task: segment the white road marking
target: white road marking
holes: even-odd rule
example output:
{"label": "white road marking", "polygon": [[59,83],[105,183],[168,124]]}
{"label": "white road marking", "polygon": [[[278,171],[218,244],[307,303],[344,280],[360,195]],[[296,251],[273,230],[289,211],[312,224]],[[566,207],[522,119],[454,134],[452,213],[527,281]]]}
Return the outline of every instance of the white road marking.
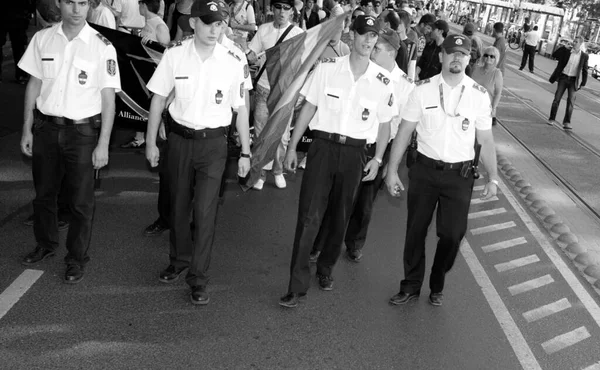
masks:
{"label": "white road marking", "polygon": [[495,267],[498,272],[502,272],[514,269],[520,267],[521,267],[541,261],[537,255],[531,255],[513,260],[504,263],[496,264]]}
{"label": "white road marking", "polygon": [[477,212],[471,213],[468,215],[468,219],[473,219],[485,217],[504,213],[506,212],[506,208],[497,208],[499,209],[495,209]]}
{"label": "white road marking", "polygon": [[527,292],[541,287],[550,284],[554,282],[554,279],[549,275],[544,275],[544,276],[534,279],[518,284],[512,286],[508,288],[508,289],[512,296],[519,294]]}
{"label": "white road marking", "polygon": [[478,197],[479,198],[474,198],[470,201],[472,205],[485,203],[499,200],[497,196],[493,196],[492,198],[486,199],[485,200]]}
{"label": "white road marking", "polygon": [[0,319],[5,316],[8,312],[19,300],[27,291],[41,276],[45,272],[38,270],[26,269],[15,281],[0,294]]}
{"label": "white road marking", "polygon": [[516,227],[516,223],[512,221],[509,222],[501,223],[478,228],[471,229],[472,236],[473,235],[478,235],[490,232],[497,231],[514,227]]}
{"label": "white road marking", "polygon": [[523,313],[524,318],[530,323],[541,319],[564,310],[572,307],[569,301],[565,298],[560,300]]}
{"label": "white road marking", "polygon": [[484,190],[485,186],[486,185],[478,185],[473,187],[473,191],[480,191]]}
{"label": "white road marking", "polygon": [[554,248],[549,241],[529,215],[502,181],[500,181],[499,186],[506,198],[523,221],[530,232],[537,241],[552,262],[589,313],[596,323],[600,328],[600,308],[596,302],[591,296]]}
{"label": "white road marking", "polygon": [[482,247],[482,249],[485,253],[489,253],[491,252],[509,248],[515,246],[516,246],[528,243],[524,237],[521,237],[513,239],[496,243]]}
{"label": "white road marking", "polygon": [[591,365],[581,370],[600,370],[600,362],[598,362],[596,363]]}
{"label": "white road marking", "polygon": [[546,353],[551,354],[559,351],[563,349],[571,346],[577,343],[590,337],[591,336],[587,329],[583,326],[572,331],[558,336],[541,344]]}
{"label": "white road marking", "polygon": [[516,324],[485,271],[469,244],[465,237],[461,245],[460,251],[463,257],[466,261],[474,277],[481,289],[507,338],[521,365],[526,370],[541,370],[541,367]]}

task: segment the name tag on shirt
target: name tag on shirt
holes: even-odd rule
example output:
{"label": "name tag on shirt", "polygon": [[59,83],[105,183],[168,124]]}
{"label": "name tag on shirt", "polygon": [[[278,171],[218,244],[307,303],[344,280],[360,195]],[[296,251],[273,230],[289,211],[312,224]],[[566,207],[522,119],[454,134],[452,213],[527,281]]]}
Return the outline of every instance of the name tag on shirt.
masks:
{"label": "name tag on shirt", "polygon": [[176,76],[175,79],[178,80],[188,79],[188,76]]}
{"label": "name tag on shirt", "polygon": [[426,111],[428,109],[434,109],[439,107],[437,106],[428,106],[430,107],[425,107]]}

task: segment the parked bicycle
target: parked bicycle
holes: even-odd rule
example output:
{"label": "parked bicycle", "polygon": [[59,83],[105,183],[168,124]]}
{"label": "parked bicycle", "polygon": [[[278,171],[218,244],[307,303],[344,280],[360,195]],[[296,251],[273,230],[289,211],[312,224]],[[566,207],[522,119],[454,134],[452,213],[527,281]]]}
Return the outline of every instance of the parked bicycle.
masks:
{"label": "parked bicycle", "polygon": [[520,30],[518,31],[513,31],[509,33],[507,38],[508,44],[509,47],[514,50],[520,48],[521,44],[521,32]]}

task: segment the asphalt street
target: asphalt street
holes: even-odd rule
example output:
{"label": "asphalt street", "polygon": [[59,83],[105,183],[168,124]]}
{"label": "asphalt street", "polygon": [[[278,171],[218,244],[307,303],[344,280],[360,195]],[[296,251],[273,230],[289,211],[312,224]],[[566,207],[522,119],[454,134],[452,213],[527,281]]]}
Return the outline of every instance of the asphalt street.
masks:
{"label": "asphalt street", "polygon": [[[419,301],[402,307],[391,307],[386,300],[397,292],[402,274],[402,256],[406,219],[406,198],[395,199],[381,191],[361,264],[354,264],[341,257],[334,271],[334,291],[320,291],[315,280],[306,300],[295,310],[282,309],[276,302],[286,289],[302,172],[287,175],[288,189],[275,189],[271,177],[263,190],[243,193],[233,181],[233,172],[219,211],[209,290],[211,302],[207,307],[192,307],[184,282],[162,285],[156,277],[168,262],[168,233],[154,239],[142,236],[142,229],[156,218],[158,175],[150,171],[141,152],[116,149],[131,133],[116,129],[109,167],[103,171],[97,202],[89,264],[84,281],[75,287],[62,284],[64,247],[51,259],[26,270],[18,261],[34,246],[33,231],[21,222],[29,213],[33,195],[30,162],[21,156],[18,146],[24,87],[6,82],[0,86],[0,102],[4,119],[0,123],[0,353],[1,369],[452,369],[600,369],[600,313],[598,294],[557,245],[553,236],[524,204],[521,194],[504,178],[496,200],[479,202],[484,177],[475,184],[468,231],[455,267],[448,276],[444,304],[440,308],[427,304],[427,280]],[[534,110],[516,109],[523,99],[514,98],[498,114],[508,122],[493,129],[499,145],[514,161],[529,154],[510,132],[523,129],[518,136],[527,145],[540,147],[555,133],[566,142],[574,139],[556,127],[548,127]],[[524,90],[531,99],[530,105],[542,112],[551,92],[511,68],[507,76],[507,88]],[[594,171],[586,165],[570,163],[569,175]],[[435,248],[435,230],[431,228],[428,240],[429,264]],[[531,183],[535,186],[562,190],[562,184]],[[582,138],[594,146],[595,136],[587,135]],[[599,114],[597,106],[588,106],[589,113]],[[560,142],[550,142],[549,148],[556,150]],[[407,181],[406,169],[400,175]]]}

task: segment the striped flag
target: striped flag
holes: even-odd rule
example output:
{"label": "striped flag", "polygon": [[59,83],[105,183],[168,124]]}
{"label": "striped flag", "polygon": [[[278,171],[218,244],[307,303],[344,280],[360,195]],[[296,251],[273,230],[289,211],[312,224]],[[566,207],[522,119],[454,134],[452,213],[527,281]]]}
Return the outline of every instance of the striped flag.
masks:
{"label": "striped flag", "polygon": [[274,158],[278,146],[284,133],[292,118],[295,105],[302,87],[309,73],[331,40],[342,27],[344,21],[348,15],[344,13],[334,18],[271,48],[266,51],[266,70],[268,74],[270,85],[270,93],[267,103],[270,112],[268,120],[260,135],[254,142],[251,164],[250,176],[243,189],[247,190],[253,186],[260,177],[261,169]]}

